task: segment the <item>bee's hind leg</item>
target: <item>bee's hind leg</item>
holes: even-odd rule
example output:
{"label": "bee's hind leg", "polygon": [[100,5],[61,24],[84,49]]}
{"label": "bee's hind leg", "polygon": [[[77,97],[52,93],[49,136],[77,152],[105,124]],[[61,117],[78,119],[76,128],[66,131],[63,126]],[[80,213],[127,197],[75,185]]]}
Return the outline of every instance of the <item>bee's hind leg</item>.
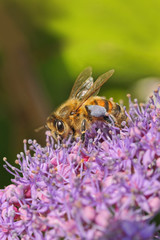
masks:
{"label": "bee's hind leg", "polygon": [[112,125],[115,125],[116,123],[116,121],[112,114],[105,114],[107,115],[103,117],[105,121],[106,122]]}
{"label": "bee's hind leg", "polygon": [[86,124],[86,120],[84,118],[81,124],[81,139],[83,143],[85,140]]}

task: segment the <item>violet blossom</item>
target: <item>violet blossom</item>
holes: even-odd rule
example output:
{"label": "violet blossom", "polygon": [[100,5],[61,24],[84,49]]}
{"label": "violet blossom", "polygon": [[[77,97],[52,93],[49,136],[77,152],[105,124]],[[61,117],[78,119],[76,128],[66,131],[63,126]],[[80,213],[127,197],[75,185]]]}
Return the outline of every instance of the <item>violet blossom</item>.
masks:
{"label": "violet blossom", "polygon": [[12,184],[0,190],[0,239],[5,240],[30,240],[34,239],[47,240],[59,239],[72,240],[84,239],[91,240],[95,239],[122,240],[143,240],[160,239],[159,231],[160,223],[157,225],[151,220],[160,209],[160,110],[159,106],[160,102],[160,87],[149,100],[146,104],[138,104],[137,99],[132,102],[129,95],[128,123],[122,122],[123,128],[119,129],[111,124],[106,124],[99,122],[95,123],[92,127],[86,134],[85,144],[78,140],[72,142],[70,138],[61,144],[55,144],[53,139],[47,131],[46,136],[46,144],[43,148],[36,140],[24,140],[24,151],[17,155],[16,163],[18,167],[13,166],[4,158],[6,170],[13,175]]}

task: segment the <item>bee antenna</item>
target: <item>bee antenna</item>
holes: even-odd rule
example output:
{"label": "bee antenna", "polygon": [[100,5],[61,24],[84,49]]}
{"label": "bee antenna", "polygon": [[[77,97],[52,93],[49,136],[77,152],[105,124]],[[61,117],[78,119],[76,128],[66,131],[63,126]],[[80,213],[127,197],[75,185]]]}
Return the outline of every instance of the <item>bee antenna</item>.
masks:
{"label": "bee antenna", "polygon": [[38,132],[45,128],[45,125],[41,126],[35,129],[35,130],[33,131]]}

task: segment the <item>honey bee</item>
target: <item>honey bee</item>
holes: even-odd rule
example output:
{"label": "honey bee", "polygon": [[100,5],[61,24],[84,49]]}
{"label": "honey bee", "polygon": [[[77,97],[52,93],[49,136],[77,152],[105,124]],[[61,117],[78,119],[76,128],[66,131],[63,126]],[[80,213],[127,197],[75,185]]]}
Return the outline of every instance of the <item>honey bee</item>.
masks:
{"label": "honey bee", "polygon": [[115,70],[111,70],[99,76],[95,82],[93,82],[92,71],[91,67],[88,67],[81,72],[78,76],[74,84],[72,89],[68,100],[59,107],[58,107],[56,111],[52,112],[47,119],[46,124],[47,128],[50,130],[52,135],[55,140],[60,139],[60,140],[65,139],[70,135],[74,138],[80,137],[84,142],[85,138],[85,133],[95,121],[102,121],[108,123],[114,122],[115,126],[121,127],[121,123],[127,118],[124,110],[121,106],[114,102],[110,100],[108,100],[104,97],[96,96],[98,93],[102,85],[111,77]]}

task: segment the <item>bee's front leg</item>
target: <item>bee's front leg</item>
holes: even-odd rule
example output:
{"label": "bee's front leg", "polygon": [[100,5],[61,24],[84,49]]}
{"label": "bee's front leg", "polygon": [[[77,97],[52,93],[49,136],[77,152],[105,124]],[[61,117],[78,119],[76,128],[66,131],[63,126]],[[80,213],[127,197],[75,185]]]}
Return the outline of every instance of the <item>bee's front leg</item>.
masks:
{"label": "bee's front leg", "polygon": [[86,124],[86,120],[84,118],[81,124],[81,139],[83,143],[85,140]]}

